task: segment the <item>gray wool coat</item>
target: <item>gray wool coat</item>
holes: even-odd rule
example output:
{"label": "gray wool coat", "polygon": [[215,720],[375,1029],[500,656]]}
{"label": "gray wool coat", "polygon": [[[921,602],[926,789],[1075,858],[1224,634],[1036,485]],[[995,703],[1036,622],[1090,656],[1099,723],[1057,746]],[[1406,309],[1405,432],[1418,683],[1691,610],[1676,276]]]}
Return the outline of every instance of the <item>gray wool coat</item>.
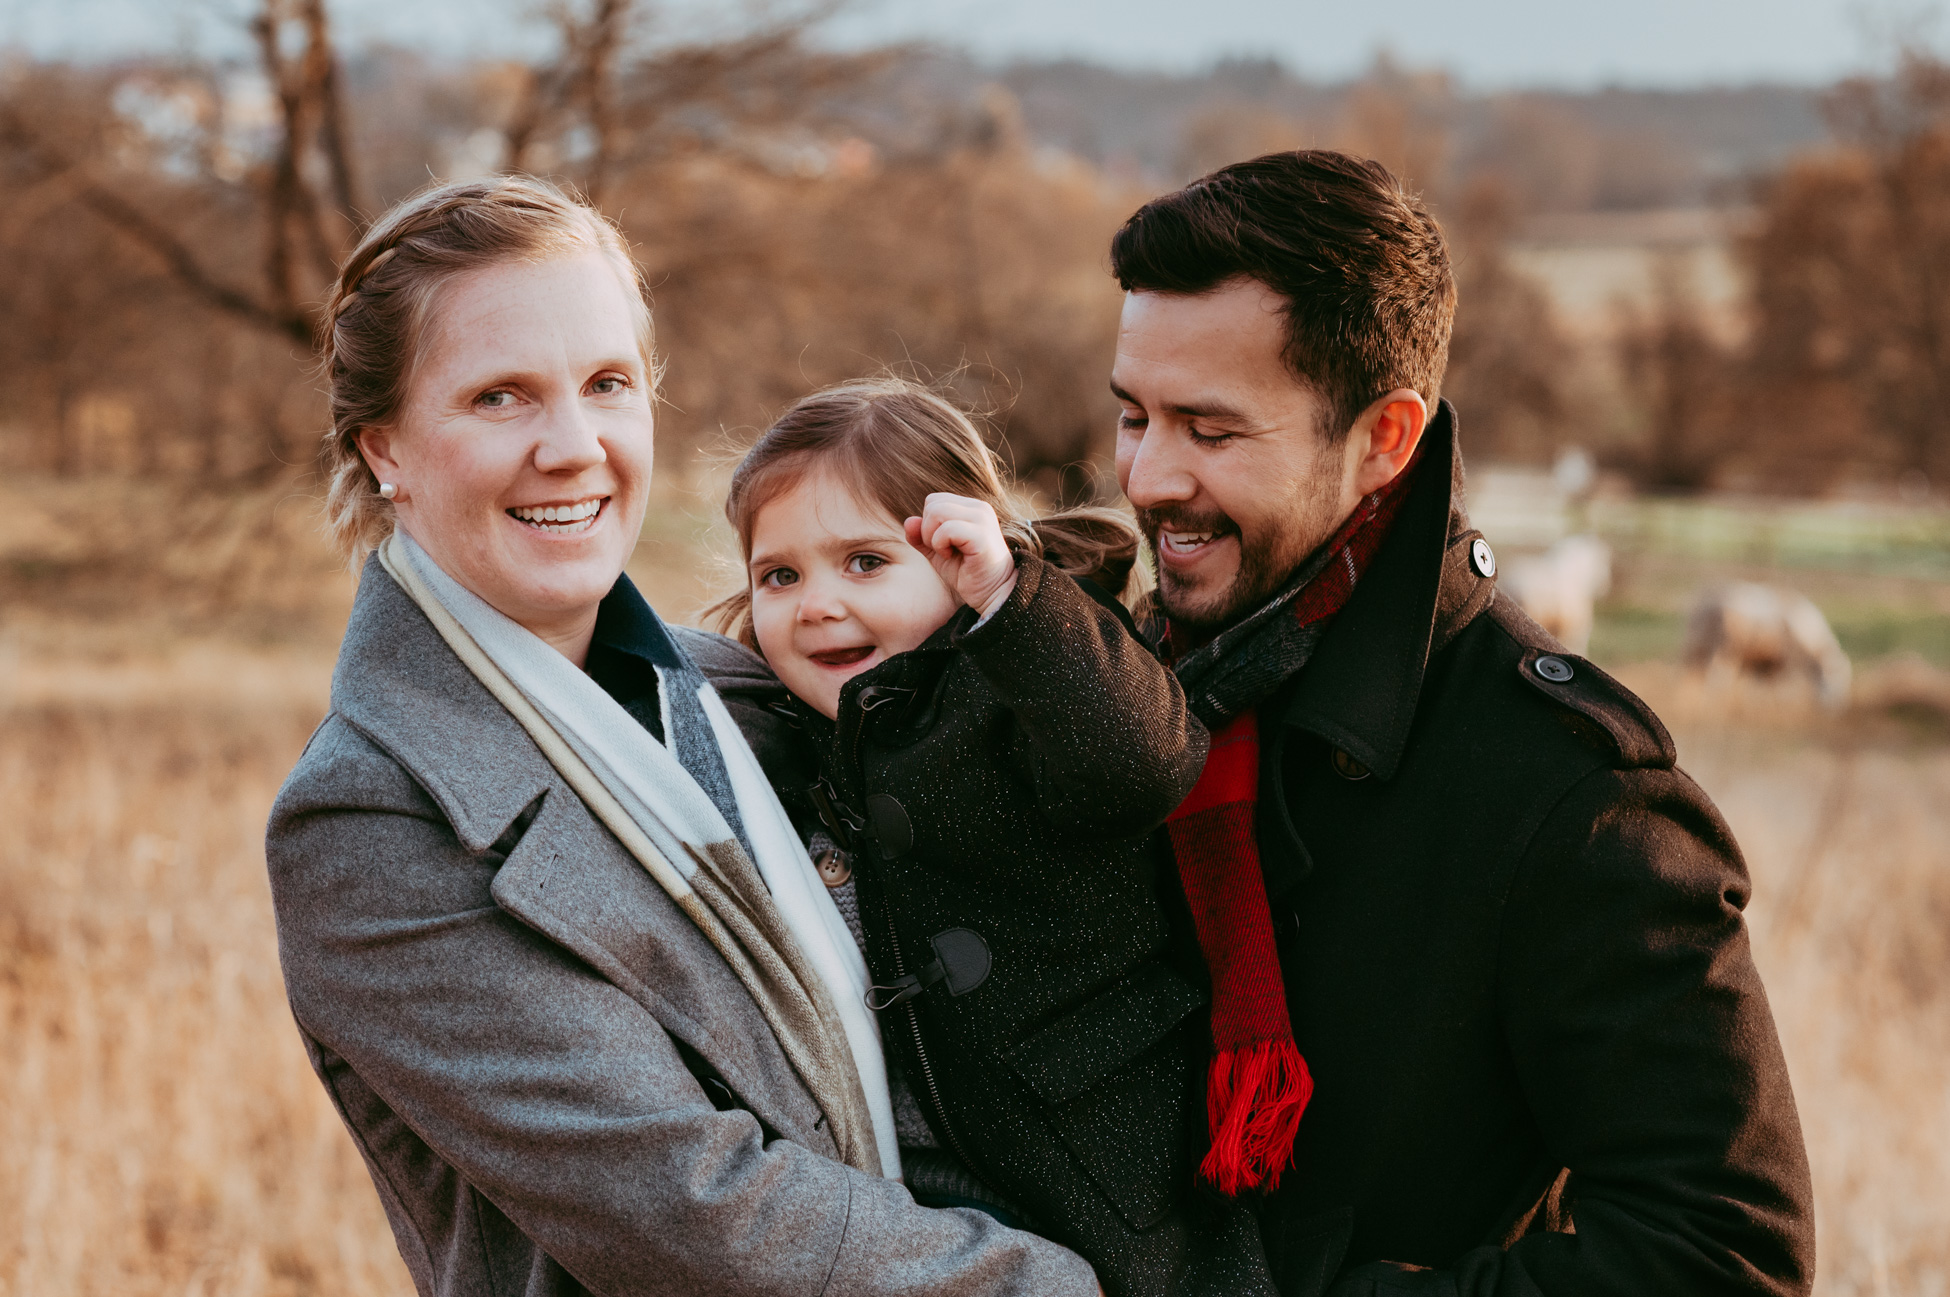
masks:
{"label": "gray wool coat", "polygon": [[1091,1297],[1097,1287],[1088,1265],[1067,1250],[974,1212],[922,1209],[901,1186],[842,1166],[817,1110],[736,975],[659,887],[581,803],[517,723],[493,700],[384,571],[368,563],[335,673],[330,711],[276,800],[267,831],[268,860],[288,999],[313,1065],[363,1155],[420,1294],[814,1294]]}

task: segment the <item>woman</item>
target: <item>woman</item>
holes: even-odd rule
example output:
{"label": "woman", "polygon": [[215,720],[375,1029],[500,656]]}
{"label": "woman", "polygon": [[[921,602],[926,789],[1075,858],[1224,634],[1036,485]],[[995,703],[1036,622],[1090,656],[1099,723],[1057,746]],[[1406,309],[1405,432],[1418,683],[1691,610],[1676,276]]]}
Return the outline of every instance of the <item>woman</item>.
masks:
{"label": "woman", "polygon": [[547,184],[505,178],[443,186],[406,202],[375,225],[346,264],[331,306],[331,520],[349,554],[372,548],[334,678],[333,707],[274,805],[266,842],[288,995],[314,1065],[362,1151],[421,1293],[1092,1293],[1096,1283],[1081,1258],[977,1213],[918,1208],[899,1183],[889,1104],[859,956],[737,730],[683,647],[711,642],[664,626],[620,573],[640,529],[650,477],[655,371],[643,286],[616,232]]}

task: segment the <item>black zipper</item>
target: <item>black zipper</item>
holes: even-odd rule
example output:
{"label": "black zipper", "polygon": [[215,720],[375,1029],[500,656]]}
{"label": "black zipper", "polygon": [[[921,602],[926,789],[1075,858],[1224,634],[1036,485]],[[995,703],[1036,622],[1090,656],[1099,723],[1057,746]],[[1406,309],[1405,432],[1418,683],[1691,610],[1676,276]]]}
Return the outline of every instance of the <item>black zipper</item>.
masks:
{"label": "black zipper", "polygon": [[[945,1136],[954,1152],[971,1173],[979,1175],[975,1164],[947,1119],[932,1065],[928,1057],[915,1003],[910,998],[903,1006],[910,1030],[916,1057],[940,1133]],[[855,793],[863,783],[859,751],[865,708],[857,706],[849,712],[844,733],[846,753],[845,770],[856,785]],[[881,898],[897,979],[906,977],[907,971],[892,907],[887,902],[884,877],[875,881],[882,890]]]}
{"label": "black zipper", "polygon": [[[940,1130],[964,1165],[977,1175],[976,1165],[965,1149],[946,1117],[934,1072],[926,1051],[915,1002],[910,998],[903,1006],[911,1033],[916,1056]],[[906,977],[906,967],[892,913],[889,906],[887,912],[887,925],[897,978]]]}

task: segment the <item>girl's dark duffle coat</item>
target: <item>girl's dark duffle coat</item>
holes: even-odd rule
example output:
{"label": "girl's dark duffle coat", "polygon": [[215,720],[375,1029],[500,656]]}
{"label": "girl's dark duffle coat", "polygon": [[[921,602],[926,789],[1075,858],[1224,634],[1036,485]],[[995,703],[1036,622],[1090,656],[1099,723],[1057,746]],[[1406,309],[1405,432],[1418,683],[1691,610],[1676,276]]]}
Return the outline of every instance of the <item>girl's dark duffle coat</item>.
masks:
{"label": "girl's dark duffle coat", "polygon": [[1154,831],[1197,782],[1208,742],[1174,678],[1108,609],[1048,562],[1022,557],[1015,591],[985,623],[966,608],[926,642],[848,681],[834,722],[796,707],[822,774],[807,796],[831,834],[852,852],[881,1028],[942,1146],[1031,1214],[1039,1229],[1090,1258],[1111,1297],[1189,1292],[1274,1293],[1251,1215],[1194,1187],[1204,1140],[1202,1075],[1209,1049],[1202,989],[1171,962],[1173,929],[1159,883],[1171,864]]}

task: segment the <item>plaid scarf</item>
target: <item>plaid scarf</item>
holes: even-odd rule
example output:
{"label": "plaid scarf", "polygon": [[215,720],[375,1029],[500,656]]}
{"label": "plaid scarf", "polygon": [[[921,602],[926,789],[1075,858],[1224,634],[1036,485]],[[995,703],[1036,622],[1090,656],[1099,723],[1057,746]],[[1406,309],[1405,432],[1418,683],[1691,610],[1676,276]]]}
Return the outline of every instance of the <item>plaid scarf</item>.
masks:
{"label": "plaid scarf", "polygon": [[1364,498],[1341,529],[1300,568],[1282,591],[1245,619],[1179,657],[1175,648],[1186,640],[1182,627],[1168,625],[1165,647],[1193,711],[1213,733],[1209,756],[1194,790],[1167,820],[1168,836],[1212,983],[1211,1026],[1214,1048],[1206,1085],[1210,1149],[1200,1168],[1202,1177],[1228,1196],[1252,1189],[1274,1189],[1290,1162],[1299,1120],[1313,1090],[1313,1080],[1293,1037],[1255,835],[1259,764],[1256,706],[1305,665],[1333,615],[1344,606],[1399,510],[1414,460],[1386,486]]}

